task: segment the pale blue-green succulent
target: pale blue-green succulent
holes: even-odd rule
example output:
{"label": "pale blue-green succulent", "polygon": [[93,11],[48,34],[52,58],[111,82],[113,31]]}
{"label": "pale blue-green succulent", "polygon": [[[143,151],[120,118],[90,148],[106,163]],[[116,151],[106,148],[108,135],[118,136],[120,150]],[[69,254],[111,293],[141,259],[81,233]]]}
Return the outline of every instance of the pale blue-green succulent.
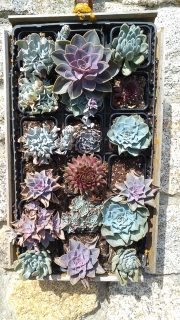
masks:
{"label": "pale blue-green succulent", "polygon": [[129,279],[134,282],[138,282],[138,277],[139,267],[142,265],[136,255],[136,250],[131,248],[132,249],[119,249],[116,253],[112,260],[112,270],[115,274],[119,281],[122,286],[126,285],[128,279]]}
{"label": "pale blue-green succulent", "polygon": [[[61,29],[57,36],[56,41],[57,43],[60,39],[60,41],[65,40],[69,37],[70,33],[70,29],[69,25],[64,25]],[[55,42],[55,46],[56,48],[56,44]]]}
{"label": "pale blue-green succulent", "polygon": [[26,158],[32,157],[33,159],[33,163],[36,165],[49,164],[49,160],[54,152],[59,146],[60,139],[58,137],[58,132],[60,129],[55,126],[51,131],[49,125],[47,125],[43,124],[43,128],[39,127],[30,128],[27,133],[26,133],[21,137],[18,140],[18,142],[23,142],[24,156]]}
{"label": "pale blue-green succulent", "polygon": [[35,250],[27,250],[26,252],[19,255],[18,260],[17,259],[14,263],[15,266],[14,269],[19,272],[22,280],[26,280],[30,278],[31,277],[36,277],[36,279],[41,279],[45,276],[52,273],[52,271],[51,264],[52,260],[48,252],[50,251],[42,250],[39,253]]}
{"label": "pale blue-green succulent", "polygon": [[150,144],[152,137],[151,133],[150,133],[148,125],[147,125],[142,117],[136,114],[129,116],[122,115],[124,116],[117,117],[114,122],[107,134],[111,143],[117,145],[118,147],[118,153],[120,154],[125,152],[130,154],[133,156],[137,156],[140,154],[141,150],[147,149]]}
{"label": "pale blue-green succulent", "polygon": [[57,96],[53,92],[53,86],[45,86],[39,78],[35,77],[28,80],[27,78],[23,78],[19,80],[19,96],[18,100],[19,104],[20,107],[23,112],[28,111],[32,114],[37,114],[49,112],[55,112],[58,108]]}
{"label": "pale blue-green succulent", "polygon": [[134,211],[132,211],[127,204],[113,202],[113,197],[105,202],[101,210],[103,218],[102,226],[101,230],[101,234],[106,237],[106,241],[113,247],[124,246],[128,246],[134,242],[134,241],[138,241],[145,236],[148,230],[148,224],[147,219],[148,221],[149,212],[147,208],[143,207],[138,208]]}
{"label": "pale blue-green succulent", "polygon": [[76,232],[81,232],[85,230],[90,231],[96,231],[99,227],[101,224],[102,220],[100,214],[100,210],[101,206],[98,204],[93,204],[90,200],[86,199],[82,196],[78,196],[74,198],[73,198],[69,207],[69,212],[62,213],[62,220],[67,224],[63,230],[69,232],[67,233]]}
{"label": "pale blue-green succulent", "polygon": [[139,65],[143,63],[145,59],[148,55],[148,51],[147,36],[143,34],[143,30],[138,26],[133,25],[129,27],[127,24],[123,24],[120,28],[120,31],[118,37],[113,39],[112,46],[112,60],[116,62],[117,63],[119,68],[123,67],[122,68],[122,74],[126,76],[130,75],[133,72],[135,72]]}
{"label": "pale blue-green succulent", "polygon": [[56,151],[56,153],[61,154],[65,154],[72,149],[73,144],[74,140],[74,136],[75,130],[73,126],[69,125],[62,130],[62,134],[60,138],[59,144],[59,148]]}

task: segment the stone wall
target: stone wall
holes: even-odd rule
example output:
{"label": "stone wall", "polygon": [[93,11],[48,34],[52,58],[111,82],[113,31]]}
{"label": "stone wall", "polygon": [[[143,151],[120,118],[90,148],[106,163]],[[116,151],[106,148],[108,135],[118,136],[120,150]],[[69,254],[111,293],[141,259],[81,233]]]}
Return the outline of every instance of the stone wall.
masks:
{"label": "stone wall", "polygon": [[[144,283],[128,283],[127,287],[122,287],[117,283],[92,283],[90,292],[84,290],[81,284],[73,287],[66,283],[43,281],[29,281],[23,282],[19,280],[14,272],[8,271],[4,268],[8,265],[8,249],[7,240],[4,233],[6,229],[6,195],[5,191],[6,167],[4,140],[4,116],[5,112],[4,106],[3,69],[2,52],[0,56],[0,99],[1,103],[0,116],[0,218],[0,263],[1,267],[0,272],[0,320],[22,319],[42,320],[79,320],[129,320],[133,319],[144,320],[166,320],[180,319],[179,301],[180,297],[180,256],[179,252],[180,230],[180,217],[179,212],[180,194],[179,190],[180,184],[180,157],[179,153],[180,133],[180,114],[179,110],[180,98],[180,83],[178,75],[180,71],[180,49],[179,45],[180,35],[180,0],[127,0],[111,1],[95,0],[95,12],[128,12],[148,10],[152,8],[159,12],[155,22],[157,26],[165,28],[165,56],[163,133],[160,205],[158,239],[157,273],[153,275],[145,275]],[[0,26],[1,32],[5,29],[11,31],[11,26],[8,20],[8,14],[35,14],[68,13],[72,12],[74,5],[74,0],[1,0],[0,9]],[[0,50],[2,50],[2,34],[0,40]]]}

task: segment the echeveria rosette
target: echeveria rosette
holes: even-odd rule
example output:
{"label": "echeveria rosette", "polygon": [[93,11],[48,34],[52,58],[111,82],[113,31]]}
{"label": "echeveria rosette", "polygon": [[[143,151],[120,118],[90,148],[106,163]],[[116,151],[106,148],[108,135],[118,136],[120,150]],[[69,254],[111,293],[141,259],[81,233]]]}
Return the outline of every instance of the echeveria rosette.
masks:
{"label": "echeveria rosette", "polygon": [[51,56],[57,66],[55,71],[60,75],[54,85],[54,92],[61,95],[68,92],[70,99],[76,99],[83,93],[89,98],[100,100],[105,92],[111,92],[112,90],[111,85],[109,81],[118,73],[118,69],[117,64],[111,61],[111,50],[102,46],[95,30],[90,30],[85,33],[84,36],[77,34],[72,37],[71,41],[58,41],[58,45],[56,47],[56,51],[53,52]]}
{"label": "echeveria rosette", "polygon": [[45,207],[49,207],[49,201],[53,202],[54,203],[59,203],[59,199],[55,196],[54,191],[58,190],[61,186],[56,182],[59,180],[59,176],[53,176],[52,169],[48,169],[50,170],[44,170],[40,172],[29,172],[26,174],[26,178],[24,183],[21,183],[22,192],[21,193],[24,199],[28,201],[35,200],[42,202]]}
{"label": "echeveria rosette", "polygon": [[75,150],[82,154],[93,154],[100,151],[100,149],[102,138],[101,132],[99,130],[93,129],[82,128],[75,136]]}
{"label": "echeveria rosette", "polygon": [[126,181],[123,183],[116,182],[115,186],[119,191],[120,189],[120,196],[124,196],[131,210],[133,211],[137,209],[137,207],[142,206],[148,205],[154,207],[155,207],[155,202],[154,198],[155,194],[159,189],[159,187],[154,186],[152,183],[153,179],[145,179],[143,175],[138,175],[135,171],[131,170],[126,176]]}
{"label": "echeveria rosette", "polygon": [[94,278],[96,273],[99,274],[104,274],[105,272],[103,268],[100,265],[98,261],[98,257],[100,253],[100,249],[96,248],[97,237],[91,242],[85,244],[85,245],[80,242],[70,238],[70,248],[68,252],[64,255],[54,259],[55,263],[61,267],[67,269],[67,273],[70,277],[70,283],[74,286],[80,279],[84,287],[89,289],[89,279]]}
{"label": "echeveria rosette", "polygon": [[148,224],[147,220],[148,220],[149,213],[148,209],[144,207],[138,208],[134,211],[131,210],[127,204],[117,203],[113,201],[113,197],[112,199],[106,201],[102,207],[101,211],[103,218],[102,226],[101,230],[101,234],[106,237],[106,241],[113,247],[124,246],[128,246],[134,242],[132,241],[138,241],[145,236],[148,230]]}
{"label": "echeveria rosette", "polygon": [[119,281],[122,286],[126,285],[128,279],[129,279],[133,282],[138,282],[138,278],[139,268],[142,265],[136,255],[136,250],[134,249],[119,249],[116,253],[112,260],[112,270],[115,274]]}
{"label": "echeveria rosette", "polygon": [[114,122],[107,134],[111,143],[117,145],[118,147],[118,151],[119,155],[125,152],[130,154],[133,156],[137,156],[140,154],[141,150],[147,149],[150,144],[152,137],[151,133],[150,133],[148,125],[144,122],[144,119],[140,116],[136,114],[129,116],[122,115],[124,116],[117,117]]}
{"label": "echeveria rosette", "polygon": [[47,251],[43,249],[39,252],[38,252],[34,250],[27,250],[26,252],[19,255],[17,260],[14,263],[14,269],[16,272],[17,270],[20,275],[22,280],[26,280],[30,278],[31,277],[36,277],[36,279],[43,279],[43,277],[49,275],[47,274],[52,274],[52,270],[51,266],[52,260],[50,254],[49,256],[49,251]]}
{"label": "echeveria rosette", "polygon": [[94,191],[96,192],[98,187],[107,183],[105,179],[106,175],[107,167],[105,163],[101,164],[100,160],[99,160],[95,157],[91,155],[86,157],[85,153],[82,157],[78,156],[77,158],[72,158],[71,162],[68,162],[67,166],[65,170],[64,178],[69,190],[74,193],[89,194],[93,192]]}

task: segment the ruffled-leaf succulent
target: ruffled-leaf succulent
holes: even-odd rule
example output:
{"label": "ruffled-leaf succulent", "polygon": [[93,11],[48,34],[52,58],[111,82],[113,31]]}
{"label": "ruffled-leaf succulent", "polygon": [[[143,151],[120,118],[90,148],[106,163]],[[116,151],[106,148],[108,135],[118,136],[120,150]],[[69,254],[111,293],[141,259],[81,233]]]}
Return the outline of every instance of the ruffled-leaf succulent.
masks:
{"label": "ruffled-leaf succulent", "polygon": [[59,141],[59,147],[56,151],[56,153],[61,154],[65,154],[72,149],[73,144],[74,140],[74,134],[75,130],[73,126],[69,125],[62,130],[62,134]]}
{"label": "ruffled-leaf succulent", "polygon": [[59,178],[59,176],[53,176],[52,169],[48,169],[50,170],[44,170],[40,172],[29,172],[26,174],[26,178],[24,183],[21,183],[22,192],[21,193],[24,199],[28,201],[35,200],[42,202],[45,207],[49,207],[49,201],[56,203],[60,203],[54,192],[60,188],[60,186],[57,182]]}
{"label": "ruffled-leaf succulent", "polygon": [[75,150],[83,154],[93,154],[100,151],[101,142],[102,140],[102,136],[100,131],[96,129],[92,129],[82,128],[75,136]]}
{"label": "ruffled-leaf succulent", "polygon": [[127,204],[119,203],[113,201],[113,197],[105,202],[101,210],[103,218],[102,226],[101,230],[101,234],[106,237],[106,241],[113,247],[124,246],[128,246],[134,242],[132,241],[138,241],[145,236],[148,230],[148,224],[147,219],[148,221],[149,212],[147,208],[143,207],[139,207],[134,211],[131,210]]}
{"label": "ruffled-leaf succulent", "polygon": [[122,68],[122,74],[126,76],[130,75],[133,72],[135,72],[139,65],[143,63],[145,59],[148,55],[148,50],[147,37],[143,32],[139,26],[131,25],[130,28],[127,24],[123,24],[120,28],[120,31],[117,38],[114,38],[112,44],[112,59],[117,63],[119,68],[123,67]]}
{"label": "ruffled-leaf succulent", "polygon": [[120,196],[124,196],[131,210],[133,211],[137,209],[137,207],[147,205],[154,207],[155,207],[155,202],[154,197],[155,193],[160,189],[152,184],[153,179],[145,179],[143,175],[138,175],[135,171],[131,170],[126,176],[126,181],[123,183],[116,182],[115,186],[119,191],[120,189]]}
{"label": "ruffled-leaf succulent", "polygon": [[104,269],[100,265],[98,261],[98,257],[100,252],[100,248],[96,248],[97,237],[91,242],[89,242],[84,245],[80,242],[70,238],[70,248],[68,252],[64,255],[55,259],[54,262],[64,269],[65,268],[67,269],[67,273],[70,277],[70,284],[75,285],[80,279],[85,288],[89,288],[89,279],[94,278],[96,273],[101,274],[105,273]]}
{"label": "ruffled-leaf succulent", "polygon": [[57,66],[56,71],[60,76],[56,81],[54,87],[54,92],[62,95],[67,92],[71,100],[79,97],[83,93],[89,98],[93,98],[98,100],[102,98],[103,93],[112,91],[110,79],[118,73],[118,69],[117,64],[111,61],[111,50],[103,47],[100,43],[99,37],[95,30],[91,30],[86,32],[83,36],[76,34],[72,37],[71,41],[58,41],[58,46],[51,56]]}
{"label": "ruffled-leaf succulent", "polygon": [[69,232],[67,233],[76,232],[81,232],[85,230],[88,231],[93,231],[93,232],[97,230],[101,224],[100,213],[100,211],[101,205],[92,203],[89,199],[86,199],[82,196],[78,196],[74,198],[73,198],[69,207],[70,210],[68,212],[62,213],[62,219],[66,225],[63,230]]}
{"label": "ruffled-leaf succulent", "polygon": [[49,255],[49,251],[42,250],[38,252],[34,250],[27,250],[26,252],[19,255],[18,259],[14,263],[14,270],[19,272],[22,280],[26,280],[30,278],[31,277],[36,277],[36,279],[42,279],[49,274],[52,274],[51,262],[52,262],[51,256]]}
{"label": "ruffled-leaf succulent", "polygon": [[140,154],[141,150],[147,149],[150,144],[152,137],[151,133],[150,133],[148,125],[147,125],[142,117],[136,114],[129,116],[122,115],[124,116],[117,117],[114,122],[107,134],[111,143],[117,145],[118,147],[118,153],[120,154],[125,152],[130,154],[133,156],[137,156]]}
{"label": "ruffled-leaf succulent", "polygon": [[41,80],[36,77],[35,78],[31,78],[29,79],[25,78],[21,78],[19,81],[19,90],[20,88],[18,100],[19,104],[20,107],[23,112],[28,111],[32,114],[37,114],[49,112],[55,112],[58,108],[57,96],[53,93],[53,87],[52,85],[48,86],[45,86]]}
{"label": "ruffled-leaf succulent", "polygon": [[136,255],[136,250],[134,249],[119,249],[116,253],[112,260],[112,270],[115,274],[119,281],[122,286],[126,285],[128,279],[129,279],[134,282],[138,282],[138,278],[139,268],[142,265]]}
{"label": "ruffled-leaf succulent", "polygon": [[59,146],[60,139],[58,137],[58,132],[60,129],[55,126],[52,130],[50,130],[50,126],[48,125],[43,124],[43,128],[39,127],[29,128],[28,132],[18,139],[18,142],[23,142],[24,158],[28,159],[32,157],[33,159],[33,163],[36,165],[49,164],[49,160],[51,156]]}
{"label": "ruffled-leaf succulent", "polygon": [[105,179],[106,178],[106,174],[107,168],[106,164],[101,164],[100,160],[93,156],[86,156],[85,153],[82,157],[78,156],[77,158],[72,158],[71,162],[68,162],[67,166],[65,170],[64,178],[69,190],[70,191],[74,193],[89,194],[93,191],[97,192],[97,188],[102,185],[107,183]]}

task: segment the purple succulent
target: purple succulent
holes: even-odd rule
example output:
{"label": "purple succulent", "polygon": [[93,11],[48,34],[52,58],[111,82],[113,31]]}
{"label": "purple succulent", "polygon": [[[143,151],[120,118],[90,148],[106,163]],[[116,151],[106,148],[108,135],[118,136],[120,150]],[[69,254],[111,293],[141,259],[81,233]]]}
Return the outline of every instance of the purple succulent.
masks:
{"label": "purple succulent", "polygon": [[101,249],[95,248],[97,240],[97,236],[93,241],[85,244],[85,245],[80,242],[73,239],[70,240],[70,249],[67,254],[64,255],[55,259],[55,263],[59,265],[59,266],[63,268],[67,268],[67,273],[70,277],[70,281],[72,285],[76,284],[80,279],[85,288],[89,288],[89,284],[88,279],[93,278],[95,277],[95,273],[101,274],[105,273],[104,269],[101,267],[98,261],[98,257]]}
{"label": "purple succulent", "polygon": [[90,109],[98,109],[98,107],[96,99],[92,98],[88,99],[87,107]]}
{"label": "purple succulent", "polygon": [[44,170],[39,173],[39,172],[32,173],[32,172],[26,174],[26,178],[24,183],[21,183],[22,190],[21,194],[25,200],[31,200],[35,199],[38,200],[43,203],[44,206],[47,207],[49,206],[49,201],[56,203],[59,203],[59,201],[53,192],[59,189],[61,187],[60,186],[57,182],[59,178],[59,176],[53,176],[52,172],[52,169],[47,170]]}
{"label": "purple succulent", "polygon": [[135,171],[131,170],[126,176],[126,180],[124,183],[120,183],[116,182],[115,187],[120,190],[120,196],[123,196],[127,198],[127,203],[128,203],[131,210],[134,211],[136,210],[138,206],[142,206],[146,205],[146,204],[150,206],[155,207],[154,195],[159,189],[159,187],[154,186],[152,183],[152,179],[145,179],[143,175],[138,175]]}
{"label": "purple succulent", "polygon": [[112,90],[109,80],[117,74],[119,70],[117,64],[111,61],[111,50],[102,46],[95,30],[90,30],[84,34],[84,36],[77,34],[72,37],[71,41],[58,41],[56,45],[56,51],[53,52],[51,56],[57,66],[56,71],[60,76],[56,81],[54,87],[54,92],[62,95],[67,92],[68,92],[70,99],[75,99],[83,93],[90,98],[92,97],[98,100],[102,98],[104,92],[111,92]]}

